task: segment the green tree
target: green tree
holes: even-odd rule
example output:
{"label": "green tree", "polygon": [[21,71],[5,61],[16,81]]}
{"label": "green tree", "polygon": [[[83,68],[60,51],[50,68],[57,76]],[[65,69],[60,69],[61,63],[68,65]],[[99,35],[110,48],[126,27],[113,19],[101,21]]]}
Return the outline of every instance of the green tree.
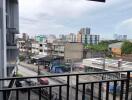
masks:
{"label": "green tree", "polygon": [[122,54],[132,54],[132,43],[128,41],[124,41],[124,42],[121,48],[122,52]]}

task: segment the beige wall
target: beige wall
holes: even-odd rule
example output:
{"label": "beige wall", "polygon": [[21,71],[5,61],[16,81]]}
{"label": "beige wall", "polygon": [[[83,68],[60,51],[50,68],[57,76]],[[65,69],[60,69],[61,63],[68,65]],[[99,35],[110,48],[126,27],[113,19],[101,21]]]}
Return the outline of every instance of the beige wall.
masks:
{"label": "beige wall", "polygon": [[64,58],[65,60],[70,59],[74,60],[72,61],[77,61],[82,59],[83,57],[83,47],[82,43],[68,43],[65,45]]}

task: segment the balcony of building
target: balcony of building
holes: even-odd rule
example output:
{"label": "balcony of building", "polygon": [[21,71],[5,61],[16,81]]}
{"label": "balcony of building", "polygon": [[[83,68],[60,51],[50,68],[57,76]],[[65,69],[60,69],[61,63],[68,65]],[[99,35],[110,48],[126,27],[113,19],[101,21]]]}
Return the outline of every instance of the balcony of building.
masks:
{"label": "balcony of building", "polygon": [[[74,74],[59,74],[42,76],[22,77],[16,77],[0,79],[0,81],[1,81],[5,82],[10,80],[14,82],[16,83],[11,87],[8,87],[0,89],[0,94],[3,94],[3,98],[0,99],[3,100],[132,100],[132,88],[131,73],[132,71],[112,71],[110,72],[97,72]],[[107,76],[109,76],[111,75],[115,77],[107,78]],[[120,75],[120,77],[116,77],[116,73]],[[47,79],[48,81],[48,82],[46,81]],[[41,82],[40,80],[41,78]]]}

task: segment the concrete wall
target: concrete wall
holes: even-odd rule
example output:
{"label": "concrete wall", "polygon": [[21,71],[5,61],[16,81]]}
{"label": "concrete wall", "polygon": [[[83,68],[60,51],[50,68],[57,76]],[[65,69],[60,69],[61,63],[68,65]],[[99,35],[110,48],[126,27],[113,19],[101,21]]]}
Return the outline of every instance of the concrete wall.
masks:
{"label": "concrete wall", "polygon": [[83,47],[82,43],[67,43],[65,46],[64,54],[64,58],[65,60],[70,59],[73,61],[78,61],[82,59],[83,57]]}

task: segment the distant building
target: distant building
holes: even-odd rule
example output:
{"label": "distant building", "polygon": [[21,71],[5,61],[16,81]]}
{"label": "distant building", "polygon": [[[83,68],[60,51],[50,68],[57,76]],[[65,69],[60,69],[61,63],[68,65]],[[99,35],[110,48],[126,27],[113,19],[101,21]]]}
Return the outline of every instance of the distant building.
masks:
{"label": "distant building", "polygon": [[29,39],[29,35],[26,33],[22,33],[22,36],[23,40],[28,40]]}
{"label": "distant building", "polygon": [[66,35],[66,41],[69,42],[76,42],[76,35],[73,33],[69,33],[71,34]]}
{"label": "distant building", "polygon": [[80,43],[82,42],[82,35],[79,31],[77,34],[77,42]]}
{"label": "distant building", "polygon": [[100,36],[98,35],[91,34],[86,36],[86,39],[85,43],[88,44],[98,44],[100,40]]}
{"label": "distant building", "polygon": [[39,55],[45,55],[45,56],[53,54],[52,53],[52,47],[51,43],[41,42],[43,43],[39,43],[39,49],[38,47],[39,53]]}
{"label": "distant building", "polygon": [[84,44],[98,44],[100,39],[100,36],[98,35],[90,34],[90,28],[84,28],[80,29],[80,30],[77,35],[77,42],[80,42]]}
{"label": "distant building", "polygon": [[68,42],[61,40],[57,40],[53,42],[52,49],[52,55],[57,56],[65,57],[64,58],[65,62],[66,61],[69,59],[73,61],[78,61],[82,59],[83,57],[83,44],[82,43],[72,42]]}
{"label": "distant building", "polygon": [[53,43],[54,40],[56,40],[56,36],[54,35],[49,35],[47,38],[47,42],[49,43]]}
{"label": "distant building", "polygon": [[119,43],[114,43],[109,45],[109,48],[112,53],[113,56],[120,57],[122,53],[121,49],[123,42],[117,42]]}
{"label": "distant building", "polygon": [[60,40],[62,40],[66,41],[66,35],[62,34],[60,34],[59,37]]}
{"label": "distant building", "polygon": [[36,41],[34,39],[30,39],[26,40],[22,38],[18,38],[17,41],[17,45],[19,49],[19,54],[25,56],[25,57],[29,57],[32,52],[32,42]]}
{"label": "distant building", "polygon": [[40,42],[38,43],[42,42],[46,42],[47,41],[47,37],[44,35],[39,35],[35,36],[35,41]]}
{"label": "distant building", "polygon": [[55,40],[52,45],[53,50],[52,51],[52,55],[64,57],[64,49],[66,43],[68,43],[64,40],[63,40],[57,39],[59,40]]}
{"label": "distant building", "polygon": [[32,54],[37,55],[39,54],[39,43],[36,41],[35,41],[31,43],[32,49],[31,47]]}
{"label": "distant building", "polygon": [[81,28],[79,32],[79,33],[84,34],[90,34],[90,28]]}
{"label": "distant building", "polygon": [[115,40],[122,41],[127,40],[127,35],[117,34],[115,34],[114,37]]}

